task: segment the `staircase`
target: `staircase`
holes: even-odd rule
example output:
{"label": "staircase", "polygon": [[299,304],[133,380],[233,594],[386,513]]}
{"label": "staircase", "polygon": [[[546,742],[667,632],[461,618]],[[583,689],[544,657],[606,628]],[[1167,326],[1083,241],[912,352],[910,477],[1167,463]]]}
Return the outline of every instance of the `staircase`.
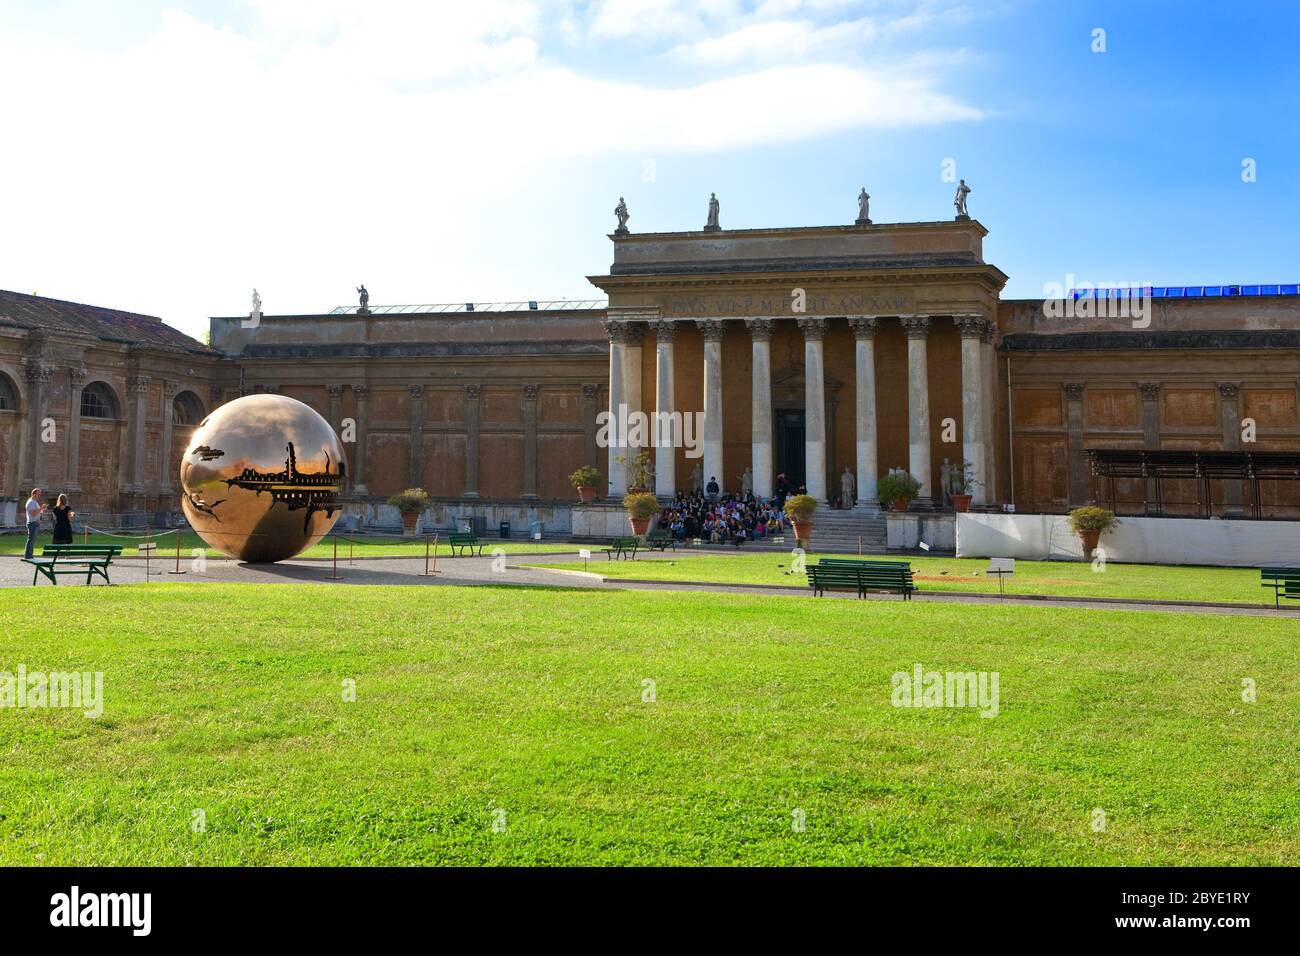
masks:
{"label": "staircase", "polygon": [[[857,554],[861,537],[862,554],[884,553],[886,549],[886,520],[882,511],[859,507],[849,510],[819,508],[814,518],[812,545],[813,553],[832,553]],[[777,545],[768,540],[747,543],[744,550],[787,551],[795,546],[793,532],[787,529],[784,544]]]}

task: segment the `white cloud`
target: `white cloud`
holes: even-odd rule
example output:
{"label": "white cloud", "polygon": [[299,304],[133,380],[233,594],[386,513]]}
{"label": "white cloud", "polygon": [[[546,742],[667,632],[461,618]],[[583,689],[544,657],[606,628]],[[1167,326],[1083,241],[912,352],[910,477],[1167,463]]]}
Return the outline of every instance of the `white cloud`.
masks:
{"label": "white cloud", "polygon": [[[0,101],[0,118],[14,145],[0,154],[0,184],[8,228],[0,232],[0,286],[156,313],[196,333],[205,315],[243,310],[252,285],[262,290],[268,312],[327,306],[364,279],[380,301],[518,295],[524,282],[535,296],[581,291],[582,265],[557,278],[528,262],[503,259],[503,240],[526,227],[550,247],[571,243],[574,229],[599,234],[611,203],[575,193],[568,205],[599,223],[538,223],[502,230],[526,217],[529,198],[552,188],[554,163],[614,154],[663,156],[804,139],[848,129],[966,121],[983,114],[940,88],[941,68],[885,68],[830,62],[770,66],[750,58],[746,69],[696,84],[672,87],[592,76],[544,56],[544,22],[568,8],[514,1],[448,5],[436,18],[420,3],[389,0],[365,5],[299,0],[247,0],[266,27],[244,34],[172,8],[162,16],[153,34],[130,50],[91,51],[0,36],[0,88],[21,93]],[[831,33],[817,29],[805,34],[809,43],[822,43]]]}

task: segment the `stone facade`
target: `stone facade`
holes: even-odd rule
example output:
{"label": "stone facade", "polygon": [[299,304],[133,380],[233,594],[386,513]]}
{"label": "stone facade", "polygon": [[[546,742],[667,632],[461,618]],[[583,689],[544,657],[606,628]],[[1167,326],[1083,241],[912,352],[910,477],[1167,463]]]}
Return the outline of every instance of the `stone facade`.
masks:
{"label": "stone facade", "polygon": [[[857,506],[873,507],[876,480],[893,468],[907,469],[923,482],[921,509],[942,504],[943,462],[967,461],[978,479],[975,506],[1061,512],[1096,495],[1084,455],[1085,448],[1236,449],[1248,418],[1257,450],[1300,450],[1300,298],[1284,295],[1156,299],[1148,323],[1123,318],[1053,318],[1041,300],[1001,300],[1006,275],[983,259],[984,226],[965,221],[611,236],[615,256],[608,272],[588,278],[609,297],[603,302],[334,310],[328,314],[212,318],[210,349],[145,316],[0,291],[0,498],[22,498],[32,484],[71,493],[83,511],[146,516],[174,509],[179,459],[193,425],[214,407],[242,394],[275,390],[313,406],[341,432],[352,462],[349,510],[383,524],[383,498],[410,485],[423,486],[442,515],[512,516],[518,524],[543,516],[549,530],[568,526],[569,473],[585,462],[600,468],[616,498],[627,485],[626,449],[600,448],[598,414],[607,410],[703,413],[698,460],[681,448],[650,448],[657,491],[689,490],[696,465],[734,491],[749,468],[756,493],[768,494],[778,470],[801,478],[815,496],[835,501],[845,468],[857,476]],[[1300,483],[1267,485],[1265,507],[1273,515],[1300,516]],[[1196,491],[1172,482],[1163,496],[1173,514],[1195,506]],[[1226,481],[1211,494],[1229,514],[1241,500],[1241,489]]]}

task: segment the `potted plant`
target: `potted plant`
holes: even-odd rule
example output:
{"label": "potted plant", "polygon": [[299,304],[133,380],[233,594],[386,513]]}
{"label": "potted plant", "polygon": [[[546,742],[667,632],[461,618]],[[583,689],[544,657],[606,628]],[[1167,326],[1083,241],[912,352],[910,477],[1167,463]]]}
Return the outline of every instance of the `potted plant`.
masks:
{"label": "potted plant", "polygon": [[901,512],[906,511],[910,502],[918,496],[920,491],[920,482],[909,474],[904,472],[891,472],[880,479],[878,483],[878,491],[879,499],[883,502],[892,502],[894,510]]}
{"label": "potted plant", "polygon": [[601,475],[598,469],[591,465],[583,465],[569,476],[570,482],[577,491],[583,504],[589,504],[593,501],[599,486]]}
{"label": "potted plant", "polygon": [[639,491],[627,493],[623,499],[623,505],[628,514],[633,531],[637,536],[644,536],[648,530],[650,522],[659,511],[659,504],[655,495],[647,491]]}
{"label": "potted plant", "polygon": [[970,463],[963,459],[959,459],[954,463],[952,471],[952,490],[950,496],[956,513],[967,513],[972,499],[972,491],[981,484],[974,476],[973,468]]}
{"label": "potted plant", "polygon": [[809,547],[813,525],[812,520],[818,505],[816,499],[808,495],[804,494],[788,497],[783,507],[784,512],[794,528],[796,539],[806,551]]}
{"label": "potted plant", "polygon": [[409,534],[414,532],[420,513],[428,506],[429,496],[422,488],[408,488],[388,499],[388,504],[398,509],[401,515],[405,531]]}
{"label": "potted plant", "polygon": [[1120,522],[1112,511],[1096,506],[1084,506],[1070,511],[1068,517],[1071,528],[1079,536],[1082,543],[1085,561],[1091,556],[1098,546],[1101,534],[1112,529]]}
{"label": "potted plant", "polygon": [[627,470],[628,493],[634,493],[645,492],[649,491],[654,475],[654,465],[652,457],[648,451],[643,450],[634,455],[624,455],[616,457],[616,461],[625,466]]}

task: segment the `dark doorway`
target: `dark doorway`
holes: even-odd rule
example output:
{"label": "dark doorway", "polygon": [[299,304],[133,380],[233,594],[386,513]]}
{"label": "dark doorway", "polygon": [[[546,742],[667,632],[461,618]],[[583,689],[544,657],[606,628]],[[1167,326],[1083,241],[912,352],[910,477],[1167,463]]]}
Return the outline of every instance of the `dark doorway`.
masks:
{"label": "dark doorway", "polygon": [[776,466],[777,474],[784,473],[792,491],[805,484],[805,414],[803,410],[776,410],[775,424]]}

